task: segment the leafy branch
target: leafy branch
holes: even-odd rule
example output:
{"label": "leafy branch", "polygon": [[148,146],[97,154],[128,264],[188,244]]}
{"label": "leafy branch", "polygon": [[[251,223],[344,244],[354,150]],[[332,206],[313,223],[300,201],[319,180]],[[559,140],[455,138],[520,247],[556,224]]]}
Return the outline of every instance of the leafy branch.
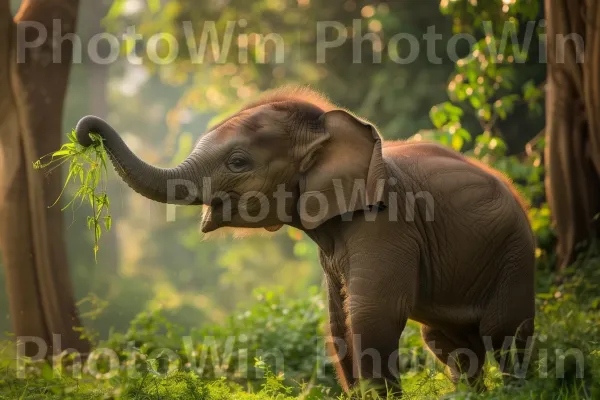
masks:
{"label": "leafy branch", "polygon": [[94,255],[96,259],[103,224],[107,231],[111,229],[112,221],[109,209],[110,204],[106,189],[107,161],[106,157],[107,153],[100,135],[93,133],[89,133],[93,143],[88,147],[84,147],[78,141],[74,130],[68,136],[69,142],[62,145],[59,150],[42,157],[32,164],[35,169],[50,168],[48,173],[68,162],[69,166],[68,174],[61,192],[56,200],[50,207],[55,206],[63,195],[69,182],[77,184],[78,188],[71,200],[61,209],[63,211],[70,207],[74,210],[79,207],[87,200],[92,208],[93,214],[87,218],[87,228],[94,231]]}

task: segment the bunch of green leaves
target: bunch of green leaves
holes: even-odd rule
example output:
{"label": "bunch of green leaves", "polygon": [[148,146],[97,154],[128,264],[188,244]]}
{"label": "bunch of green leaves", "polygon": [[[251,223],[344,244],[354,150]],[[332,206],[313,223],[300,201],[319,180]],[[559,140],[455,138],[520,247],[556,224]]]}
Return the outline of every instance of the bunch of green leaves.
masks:
{"label": "bunch of green leaves", "polygon": [[[543,84],[538,84],[532,79],[522,82],[526,74],[517,72],[531,58],[535,61],[536,53],[529,43],[536,32],[530,28],[537,26],[537,34],[543,34],[543,24],[537,24],[540,2],[533,0],[493,1],[485,2],[470,0],[443,1],[439,3],[442,13],[453,16],[455,34],[472,34],[476,40],[464,57],[456,61],[455,70],[448,84],[447,90],[449,101],[434,106],[430,112],[430,118],[436,129],[422,133],[426,138],[436,140],[459,151],[466,151],[466,144],[472,142],[471,155],[493,164],[497,160],[506,156],[507,148],[498,122],[506,120],[518,108],[526,105],[530,113],[538,115],[542,112]],[[475,120],[480,127],[466,129],[465,119]],[[524,43],[520,43],[519,35],[525,35]]]}
{"label": "bunch of green leaves", "polygon": [[107,153],[101,136],[94,133],[89,133],[93,143],[87,147],[82,146],[78,141],[74,130],[68,136],[69,142],[62,145],[60,149],[37,160],[33,166],[37,169],[50,168],[49,173],[65,163],[69,163],[68,173],[62,190],[55,202],[51,207],[56,205],[64,193],[69,183],[74,183],[79,186],[72,198],[62,209],[63,211],[70,207],[74,210],[87,201],[92,209],[92,215],[87,218],[88,228],[94,232],[94,252],[95,258],[99,247],[98,243],[102,232],[102,224],[106,230],[110,230],[112,221],[109,211],[110,202],[106,192],[107,161],[106,157]]}

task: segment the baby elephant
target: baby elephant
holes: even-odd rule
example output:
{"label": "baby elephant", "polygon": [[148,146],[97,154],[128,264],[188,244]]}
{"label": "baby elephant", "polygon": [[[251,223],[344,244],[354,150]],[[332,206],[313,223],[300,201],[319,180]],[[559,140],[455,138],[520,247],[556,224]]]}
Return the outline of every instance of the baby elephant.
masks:
{"label": "baby elephant", "polygon": [[[337,107],[309,89],[285,89],[271,92],[210,129],[200,139],[189,156],[178,167],[160,168],[139,160],[106,122],[91,115],[82,119],[76,129],[78,139],[83,146],[91,145],[90,131],[100,134],[119,175],[129,186],[142,195],[158,202],[208,206],[201,225],[204,233],[223,227],[254,227],[274,231],[286,224],[304,231],[318,245],[328,293],[331,351],[342,387],[349,391],[362,379],[399,393],[398,350],[400,336],[409,318],[422,324],[423,340],[441,362],[448,365],[455,380],[465,373],[472,384],[480,381],[486,349],[498,355],[515,343],[517,350],[525,350],[533,333],[534,303],[534,239],[523,203],[509,181],[496,171],[439,144],[415,142],[383,142],[374,126]],[[511,363],[501,362],[501,369],[510,374]]]}

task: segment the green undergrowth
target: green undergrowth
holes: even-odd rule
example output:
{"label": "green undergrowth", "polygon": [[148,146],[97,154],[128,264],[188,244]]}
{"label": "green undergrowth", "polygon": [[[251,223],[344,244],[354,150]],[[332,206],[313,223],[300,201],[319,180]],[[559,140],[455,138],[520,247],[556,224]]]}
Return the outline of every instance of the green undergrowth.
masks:
{"label": "green undergrowth", "polygon": [[[96,367],[91,371],[85,363],[82,375],[78,379],[66,360],[62,368],[40,363],[26,363],[21,376],[17,374],[14,343],[6,342],[0,348],[0,399],[302,399],[345,399],[335,381],[333,369],[327,360],[322,339],[326,311],[321,293],[316,288],[303,299],[289,299],[281,292],[257,291],[255,305],[235,312],[222,326],[209,326],[189,333],[174,325],[159,311],[145,312],[138,315],[126,332],[112,333],[107,340],[95,343],[97,348],[105,349],[103,355],[96,355]],[[455,399],[587,399],[600,398],[600,258],[588,258],[577,263],[557,280],[541,277],[537,305],[535,354],[536,360],[531,363],[529,379],[504,386],[496,364],[488,361],[486,365],[488,393],[480,394],[473,393],[462,383],[455,389],[440,366],[422,349],[418,325],[410,322],[402,338],[402,347],[413,350],[401,358],[403,377],[404,399],[450,398]],[[116,356],[117,369],[109,367],[109,352]]]}

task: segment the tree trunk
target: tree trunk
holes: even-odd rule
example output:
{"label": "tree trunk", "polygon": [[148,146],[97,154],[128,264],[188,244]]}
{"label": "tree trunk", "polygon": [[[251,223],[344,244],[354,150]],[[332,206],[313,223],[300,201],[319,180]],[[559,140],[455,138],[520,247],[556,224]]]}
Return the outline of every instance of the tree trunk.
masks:
{"label": "tree trunk", "polygon": [[[72,57],[72,43],[68,40],[52,45],[53,20],[60,21],[61,36],[75,31],[79,0],[25,0],[16,17],[12,18],[9,7],[10,0],[0,0],[0,36],[4,38],[0,44],[0,142],[1,146],[0,205],[0,247],[6,274],[11,320],[16,337],[30,336],[43,341],[48,347],[47,354],[38,354],[38,345],[31,343],[25,344],[25,354],[31,356],[49,356],[68,348],[87,354],[90,345],[73,329],[81,326],[74,300],[68,266],[64,236],[63,216],[59,207],[47,208],[58,198],[62,185],[60,168],[47,175],[32,168],[32,163],[42,156],[58,149],[65,138],[61,125],[64,101]],[[47,30],[48,38],[42,45],[24,52],[24,62],[18,62],[17,34],[27,21],[40,23]],[[26,41],[33,41],[39,35],[35,29],[27,28],[25,35]],[[61,49],[61,59],[54,62],[52,56]],[[60,347],[56,341],[60,337]]]}
{"label": "tree trunk", "polygon": [[547,172],[546,189],[558,240],[557,252],[559,269],[563,269],[576,259],[577,253],[599,236],[600,232],[600,18],[600,6],[597,0],[545,0],[548,49],[548,70],[546,108],[546,150],[545,161]]}

